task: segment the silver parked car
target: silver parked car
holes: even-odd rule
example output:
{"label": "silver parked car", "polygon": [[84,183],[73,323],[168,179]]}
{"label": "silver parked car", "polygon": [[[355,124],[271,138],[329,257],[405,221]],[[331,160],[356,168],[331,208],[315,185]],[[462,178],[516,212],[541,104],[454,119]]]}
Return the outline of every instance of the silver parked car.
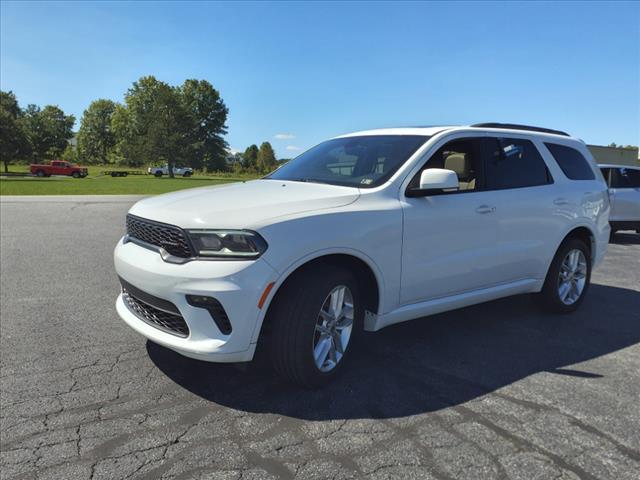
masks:
{"label": "silver parked car", "polygon": [[618,230],[634,230],[640,234],[640,167],[613,165],[599,165],[603,175],[609,187],[610,201],[612,208],[610,216],[611,236]]}

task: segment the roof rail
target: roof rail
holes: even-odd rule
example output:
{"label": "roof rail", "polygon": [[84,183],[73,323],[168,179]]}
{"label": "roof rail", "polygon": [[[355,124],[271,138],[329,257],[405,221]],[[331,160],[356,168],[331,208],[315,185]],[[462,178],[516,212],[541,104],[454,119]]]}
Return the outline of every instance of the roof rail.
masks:
{"label": "roof rail", "polygon": [[568,133],[562,131],[551,129],[539,127],[523,125],[516,124],[502,123],[488,122],[490,123],[480,123],[471,125],[471,127],[490,128],[510,129],[515,130],[533,131],[535,132],[546,133],[570,137]]}

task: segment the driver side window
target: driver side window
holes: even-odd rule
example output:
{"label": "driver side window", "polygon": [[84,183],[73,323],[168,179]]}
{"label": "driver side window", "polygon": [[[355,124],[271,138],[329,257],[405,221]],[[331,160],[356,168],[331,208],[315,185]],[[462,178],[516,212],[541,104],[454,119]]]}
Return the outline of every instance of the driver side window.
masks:
{"label": "driver side window", "polygon": [[409,185],[409,189],[419,187],[420,176],[422,171],[429,168],[440,168],[454,171],[458,177],[459,187],[458,192],[464,192],[480,190],[480,177],[482,154],[482,138],[477,138],[457,139],[447,143],[438,149],[427,161],[423,167],[411,181]]}

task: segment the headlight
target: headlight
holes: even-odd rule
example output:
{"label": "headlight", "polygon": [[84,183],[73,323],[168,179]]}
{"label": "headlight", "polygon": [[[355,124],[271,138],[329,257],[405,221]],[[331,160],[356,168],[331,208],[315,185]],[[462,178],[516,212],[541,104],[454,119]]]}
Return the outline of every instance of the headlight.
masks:
{"label": "headlight", "polygon": [[198,256],[205,257],[236,258],[258,258],[267,248],[267,243],[260,235],[254,232],[242,230],[187,230]]}

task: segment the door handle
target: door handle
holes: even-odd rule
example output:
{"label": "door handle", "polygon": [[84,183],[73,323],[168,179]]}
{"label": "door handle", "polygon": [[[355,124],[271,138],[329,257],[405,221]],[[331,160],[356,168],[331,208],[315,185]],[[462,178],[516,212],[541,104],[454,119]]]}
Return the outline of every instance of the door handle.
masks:
{"label": "door handle", "polygon": [[558,206],[564,205],[568,205],[569,203],[567,199],[565,198],[557,198],[552,202],[556,205],[560,205]]}
{"label": "door handle", "polygon": [[478,207],[475,210],[477,213],[482,214],[492,213],[496,211],[496,206],[482,205]]}

